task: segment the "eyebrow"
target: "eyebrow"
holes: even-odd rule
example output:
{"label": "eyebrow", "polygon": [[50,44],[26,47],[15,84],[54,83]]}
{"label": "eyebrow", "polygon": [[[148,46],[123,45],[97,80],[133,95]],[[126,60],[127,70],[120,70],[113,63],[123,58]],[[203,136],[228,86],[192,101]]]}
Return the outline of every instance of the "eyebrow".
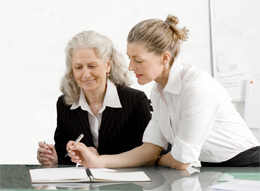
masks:
{"label": "eyebrow", "polygon": [[[86,64],[97,64],[99,62],[94,62],[96,61],[88,63]],[[74,62],[76,63],[71,63],[74,64],[83,64],[79,62]]]}
{"label": "eyebrow", "polygon": [[[142,57],[138,55],[134,55],[134,56],[131,57],[133,58],[138,57]],[[126,53],[128,57],[130,56]]]}

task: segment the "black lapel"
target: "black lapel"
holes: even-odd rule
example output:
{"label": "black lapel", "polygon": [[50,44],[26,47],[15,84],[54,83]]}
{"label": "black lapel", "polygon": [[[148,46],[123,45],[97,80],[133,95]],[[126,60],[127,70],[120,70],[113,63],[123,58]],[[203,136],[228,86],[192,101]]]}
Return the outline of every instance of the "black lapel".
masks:
{"label": "black lapel", "polygon": [[120,120],[122,116],[122,109],[120,108],[114,108],[106,107],[102,115],[102,120],[99,133],[99,145],[98,150],[103,150],[103,148],[106,144],[106,143],[116,129],[115,129],[118,125],[118,123]]}
{"label": "black lapel", "polygon": [[88,112],[81,109],[82,108],[77,108],[75,112],[76,112],[76,114],[72,121],[72,125],[75,130],[79,132],[77,136],[79,136],[81,133],[85,135],[84,136],[81,142],[85,143],[86,146],[90,146],[94,147],[93,139],[92,138],[92,134],[90,128],[88,117]]}

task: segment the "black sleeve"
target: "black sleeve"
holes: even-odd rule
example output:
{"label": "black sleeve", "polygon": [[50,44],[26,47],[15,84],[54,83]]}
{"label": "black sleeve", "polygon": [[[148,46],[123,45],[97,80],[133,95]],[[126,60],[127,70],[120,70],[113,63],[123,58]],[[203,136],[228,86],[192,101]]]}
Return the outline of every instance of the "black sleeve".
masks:
{"label": "black sleeve", "polygon": [[131,127],[132,125],[131,132],[132,136],[130,141],[133,148],[141,145],[142,143],[142,138],[145,130],[151,118],[151,115],[149,102],[145,93],[140,91],[139,90],[136,94],[135,92],[134,101],[134,110],[132,119],[130,120],[131,122]]}
{"label": "black sleeve", "polygon": [[64,97],[65,96],[60,96],[58,100],[56,105],[57,109],[57,125],[54,136],[55,146],[58,158],[58,164],[74,164],[71,160],[69,156],[65,157],[66,153],[67,153],[66,146],[69,140],[67,132],[67,127],[69,119],[68,114],[69,110],[69,106],[65,104]]}

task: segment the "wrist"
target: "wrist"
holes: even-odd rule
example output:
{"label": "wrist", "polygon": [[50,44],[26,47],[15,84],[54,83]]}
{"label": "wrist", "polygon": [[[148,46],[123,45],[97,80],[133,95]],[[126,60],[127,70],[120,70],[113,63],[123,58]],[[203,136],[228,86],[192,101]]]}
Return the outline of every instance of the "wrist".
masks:
{"label": "wrist", "polygon": [[108,161],[103,158],[105,157],[101,155],[97,155],[97,160],[95,160],[95,167],[98,168],[107,168],[108,164],[107,163]]}

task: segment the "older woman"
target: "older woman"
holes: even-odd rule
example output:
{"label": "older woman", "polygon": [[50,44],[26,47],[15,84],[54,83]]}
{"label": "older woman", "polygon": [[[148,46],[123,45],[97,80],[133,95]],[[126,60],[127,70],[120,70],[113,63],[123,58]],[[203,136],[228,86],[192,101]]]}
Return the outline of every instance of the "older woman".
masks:
{"label": "older woman", "polygon": [[39,144],[37,159],[42,165],[67,164],[72,163],[70,157],[64,157],[67,151],[66,146],[69,140],[74,140],[81,134],[85,135],[81,142],[90,147],[91,151],[97,154],[118,154],[132,149],[142,144],[142,137],[145,129],[151,117],[148,101],[146,96],[143,92],[128,87],[130,83],[128,72],[121,55],[118,53],[110,39],[93,31],[86,31],[76,35],[68,44],[66,50],[66,71],[61,83],[61,90],[64,94],[57,100],[57,126],[54,137],[55,141],[55,146],[41,142]]}
{"label": "older woman", "polygon": [[[74,162],[78,162],[89,167],[105,167],[109,168],[138,166],[157,163],[159,165],[166,166],[177,169],[185,169],[191,162],[201,161],[202,166],[226,166],[230,167],[255,166],[260,166],[260,144],[252,134],[240,115],[235,109],[228,94],[225,90],[218,82],[205,72],[191,65],[181,65],[179,55],[181,43],[188,39],[188,29],[178,27],[179,18],[168,14],[166,21],[155,19],[151,19],[143,21],[134,26],[129,33],[128,38],[127,53],[130,60],[129,69],[135,73],[139,84],[145,84],[155,80],[154,86],[151,92],[151,99],[154,111],[152,118],[145,131],[143,139],[143,145],[122,154],[108,156],[108,155],[99,156],[94,154],[83,144],[79,144],[71,148],[73,141],[69,142],[67,146],[67,150],[71,149],[75,150],[69,154]],[[169,142],[173,145],[171,151],[167,154],[159,157],[160,150],[166,147]]]}

